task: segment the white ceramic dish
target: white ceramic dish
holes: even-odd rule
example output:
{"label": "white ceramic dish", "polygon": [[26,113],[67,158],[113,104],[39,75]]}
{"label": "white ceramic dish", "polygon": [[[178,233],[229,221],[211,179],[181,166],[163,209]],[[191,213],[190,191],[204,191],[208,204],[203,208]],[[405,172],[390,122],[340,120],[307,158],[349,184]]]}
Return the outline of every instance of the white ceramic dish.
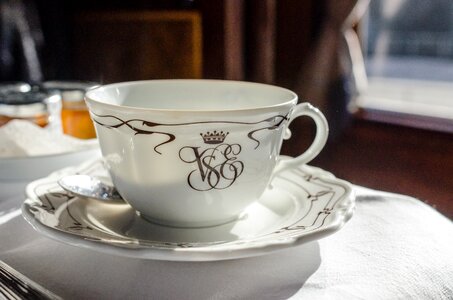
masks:
{"label": "white ceramic dish", "polygon": [[106,172],[101,162],[97,159],[75,168],[68,168],[27,185],[27,199],[24,203],[22,209],[25,219],[39,232],[51,238],[76,246],[113,254],[137,258],[182,261],[206,261],[232,259],[259,255],[294,246],[326,236],[337,231],[351,218],[354,208],[354,196],[350,184],[320,169],[304,165],[283,172],[274,178],[271,189],[267,190],[259,201],[249,206],[238,220],[223,225],[201,228],[181,228],[161,226],[144,220],[127,203],[111,203],[88,199],[81,199],[70,195],[58,186],[57,181],[61,176],[74,173],[105,176]]}
{"label": "white ceramic dish", "polygon": [[57,154],[24,157],[0,158],[0,181],[29,181],[44,177],[57,170],[70,166],[77,165],[89,159],[101,156],[99,148],[93,148],[85,150],[61,153]]}

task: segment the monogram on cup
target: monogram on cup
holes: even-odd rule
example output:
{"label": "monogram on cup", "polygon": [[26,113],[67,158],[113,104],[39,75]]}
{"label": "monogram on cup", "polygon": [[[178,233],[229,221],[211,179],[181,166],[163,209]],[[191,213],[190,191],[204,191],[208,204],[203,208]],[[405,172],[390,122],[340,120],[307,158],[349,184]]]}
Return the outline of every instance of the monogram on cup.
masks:
{"label": "monogram on cup", "polygon": [[[229,132],[221,130],[214,130],[202,133],[198,133],[200,136],[200,143],[195,146],[190,145],[184,146],[178,152],[179,158],[182,162],[193,166],[193,170],[191,170],[187,176],[187,184],[194,190],[198,191],[221,190],[232,186],[244,171],[245,165],[240,156],[243,147],[238,142],[228,142]],[[98,115],[93,113],[92,117],[94,122],[104,127],[111,129],[119,128],[124,126],[132,130],[135,135],[146,135],[157,134],[166,136],[167,140],[156,145],[153,150],[158,154],[164,154],[158,149],[166,144],[173,142],[177,138],[174,134],[162,129],[166,127],[212,124],[245,125],[262,125],[255,128],[247,133],[247,137],[256,143],[254,149],[259,147],[261,143],[254,135],[260,131],[277,129],[288,119],[288,115],[284,116],[280,115],[275,116],[256,122],[214,121],[197,122],[178,124],[161,124],[139,119],[124,120],[112,115]]]}
{"label": "monogram on cup", "polygon": [[188,183],[191,188],[200,191],[206,191],[214,189],[225,189],[231,186],[242,173],[244,169],[244,163],[237,158],[242,149],[241,145],[236,143],[229,144],[224,141],[229,133],[221,131],[214,131],[200,134],[206,147],[202,147],[186,146],[181,148],[179,152],[179,157],[183,162],[194,165],[194,170],[190,172],[187,178]]}

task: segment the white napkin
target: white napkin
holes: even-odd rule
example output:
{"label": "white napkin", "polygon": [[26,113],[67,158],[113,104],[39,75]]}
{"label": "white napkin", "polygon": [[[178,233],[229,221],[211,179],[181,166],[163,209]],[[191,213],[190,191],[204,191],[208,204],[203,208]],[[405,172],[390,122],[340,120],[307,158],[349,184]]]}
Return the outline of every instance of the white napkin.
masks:
{"label": "white napkin", "polygon": [[345,229],[320,242],[321,266],[307,281],[296,296],[307,299],[453,299],[453,225],[451,221],[423,203],[413,198],[386,193],[379,193],[364,189],[357,188],[357,207],[355,215]]}
{"label": "white napkin", "polygon": [[18,157],[22,157],[44,155],[54,154],[91,149],[97,147],[98,143],[96,139],[86,140],[82,140],[58,133],[52,132],[44,128],[42,128],[28,121],[20,120],[12,120],[0,128],[0,158]]}
{"label": "white napkin", "polygon": [[170,262],[134,259],[108,255],[59,243],[37,234],[18,214],[21,197],[0,202],[0,239],[0,259],[52,291],[66,299],[288,299],[453,299],[453,223],[417,199],[357,188],[358,195],[355,215],[345,227],[338,232],[321,240],[264,256],[228,261],[196,263]]}

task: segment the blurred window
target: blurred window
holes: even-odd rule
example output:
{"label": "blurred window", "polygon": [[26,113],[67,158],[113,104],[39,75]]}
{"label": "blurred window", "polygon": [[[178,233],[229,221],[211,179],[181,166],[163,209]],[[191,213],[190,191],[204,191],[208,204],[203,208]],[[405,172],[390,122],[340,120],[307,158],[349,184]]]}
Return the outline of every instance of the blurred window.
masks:
{"label": "blurred window", "polygon": [[372,0],[369,9],[362,25],[363,45],[369,85],[367,92],[361,98],[359,103],[362,107],[381,110],[449,119],[453,120],[453,0]]}

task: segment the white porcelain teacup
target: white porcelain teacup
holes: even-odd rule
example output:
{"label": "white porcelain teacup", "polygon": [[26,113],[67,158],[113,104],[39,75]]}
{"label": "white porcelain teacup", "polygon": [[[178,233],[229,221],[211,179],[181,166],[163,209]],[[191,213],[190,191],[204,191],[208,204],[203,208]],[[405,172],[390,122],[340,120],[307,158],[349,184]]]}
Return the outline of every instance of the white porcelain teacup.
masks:
{"label": "white porcelain teacup", "polygon": [[[249,205],[260,198],[274,173],[308,162],[316,156],[325,144],[328,133],[327,122],[320,111],[307,103],[297,104],[298,99],[296,94],[284,88],[256,83],[218,80],[151,80],[106,85],[90,91],[86,95],[86,100],[95,125],[103,156],[114,184],[123,198],[143,216],[152,221],[170,226],[195,227],[217,225],[233,220]],[[310,148],[298,157],[280,162],[276,168],[282,142],[288,132],[288,125],[295,118],[303,115],[313,118],[317,127],[316,137]]]}

